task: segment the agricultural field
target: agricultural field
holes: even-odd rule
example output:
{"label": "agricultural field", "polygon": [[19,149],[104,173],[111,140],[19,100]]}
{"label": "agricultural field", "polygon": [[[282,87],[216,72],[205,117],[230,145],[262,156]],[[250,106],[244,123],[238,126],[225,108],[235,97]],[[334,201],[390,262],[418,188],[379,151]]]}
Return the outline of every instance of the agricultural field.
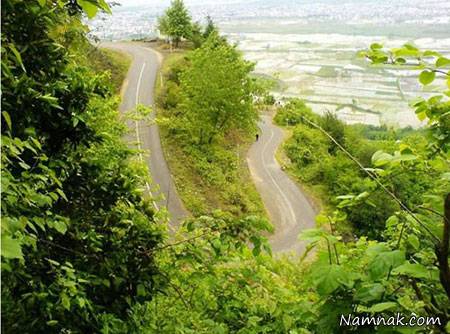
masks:
{"label": "agricultural field", "polygon": [[[419,71],[412,68],[399,70],[368,67],[364,60],[356,57],[357,51],[368,48],[372,42],[381,43],[390,48],[399,47],[406,43],[411,43],[424,50],[431,49],[450,56],[450,2],[446,0],[432,0],[425,2],[418,0],[368,0],[364,1],[354,0],[339,1],[335,0],[253,0],[249,1],[221,0],[210,2],[191,0],[186,2],[190,7],[193,20],[205,23],[205,16],[210,16],[219,27],[221,32],[232,42],[237,43],[247,59],[257,62],[256,69],[257,74],[271,77],[279,82],[274,93],[278,98],[301,97],[317,113],[322,114],[326,111],[338,112],[338,117],[348,123],[362,123],[375,125],[410,126],[417,127],[421,125],[409,107],[409,102],[418,96],[427,96],[416,80]],[[100,17],[90,22],[91,33],[102,40],[139,39],[154,38],[160,36],[156,24],[158,18],[170,1],[120,0],[121,6],[113,6],[113,15]],[[437,87],[429,86],[428,90],[433,91]],[[443,83],[436,79],[435,85]]]}
{"label": "agricultural field", "polygon": [[430,86],[425,93],[417,81],[418,70],[412,67],[397,69],[368,66],[366,62],[357,55],[358,51],[368,47],[370,42],[379,42],[392,47],[412,43],[423,49],[434,46],[446,55],[450,50],[450,39],[391,39],[381,36],[360,36],[337,34],[289,34],[267,33],[229,33],[229,38],[237,43],[248,59],[256,62],[256,72],[273,78],[278,81],[274,93],[278,98],[297,97],[304,99],[315,112],[322,114],[327,111],[336,112],[341,119],[348,123],[362,123],[376,125],[385,124],[402,127],[407,126],[417,127],[421,124],[409,107],[409,103],[418,96],[426,96],[442,84],[443,80],[436,81],[435,86]]}

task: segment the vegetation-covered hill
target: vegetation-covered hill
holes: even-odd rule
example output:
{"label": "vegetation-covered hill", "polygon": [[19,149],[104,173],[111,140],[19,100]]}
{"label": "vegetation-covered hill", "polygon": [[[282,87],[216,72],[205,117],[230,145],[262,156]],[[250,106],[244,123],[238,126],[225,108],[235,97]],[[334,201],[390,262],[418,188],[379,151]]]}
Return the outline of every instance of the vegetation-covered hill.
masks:
{"label": "vegetation-covered hill", "polygon": [[[418,117],[428,122],[423,132],[396,137],[377,138],[342,124],[332,115],[317,117],[301,102],[293,101],[278,112],[277,122],[293,127],[293,134],[285,146],[294,173],[304,182],[318,186],[328,198],[329,209],[318,218],[321,228],[307,231],[300,236],[318,248],[313,260],[274,258],[262,233],[271,229],[266,220],[254,215],[256,208],[242,200],[229,213],[225,206],[184,222],[176,236],[167,239],[167,225],[143,194],[148,172],[122,139],[127,130],[117,111],[117,89],[126,67],[89,46],[81,15],[94,16],[99,10],[110,11],[104,0],[49,1],[45,0],[5,0],[2,4],[2,253],[2,330],[6,333],[177,333],[445,333],[448,329],[450,274],[448,259],[450,232],[449,160],[450,130],[448,59],[435,52],[421,52],[410,45],[390,51],[375,43],[365,54],[371,61],[386,66],[413,61],[423,70],[419,81],[429,85],[438,75],[446,80],[441,94],[414,104]],[[171,122],[168,127],[186,154],[197,156],[199,170],[217,177],[217,187],[239,186],[236,175],[220,169],[223,162],[237,162],[226,150],[229,137],[238,131],[251,135],[258,118],[253,98],[260,93],[249,75],[253,67],[213,29],[207,33],[191,23],[181,0],[172,5],[188,20],[186,35],[167,29],[174,39],[199,37],[183,68],[171,72],[163,104],[173,95],[176,103],[166,110]],[[387,327],[374,324],[339,326],[341,317],[350,314],[383,316],[387,319],[397,314],[440,317],[438,321],[414,327]],[[338,226],[351,227],[344,240],[340,235]],[[105,68],[115,75],[113,86]],[[91,51],[101,58],[98,66]],[[241,188],[228,191],[239,194]]]}
{"label": "vegetation-covered hill", "polygon": [[[256,131],[257,110],[252,101],[254,92],[257,86],[253,78],[249,76],[251,64],[243,61],[242,57],[237,50],[216,36],[211,36],[209,40],[197,50],[180,53],[167,53],[163,68],[163,86],[157,91],[157,104],[162,140],[170,167],[175,178],[178,190],[185,204],[194,216],[206,214],[218,209],[229,212],[237,216],[254,214],[264,216],[265,214],[262,202],[251,180],[246,161],[246,153],[249,146],[254,140]],[[243,94],[231,97],[229,92],[240,90],[243,87]],[[239,110],[242,96],[248,100],[247,105]],[[246,80],[245,86],[240,83],[242,79]],[[222,64],[221,69],[216,64]]]}

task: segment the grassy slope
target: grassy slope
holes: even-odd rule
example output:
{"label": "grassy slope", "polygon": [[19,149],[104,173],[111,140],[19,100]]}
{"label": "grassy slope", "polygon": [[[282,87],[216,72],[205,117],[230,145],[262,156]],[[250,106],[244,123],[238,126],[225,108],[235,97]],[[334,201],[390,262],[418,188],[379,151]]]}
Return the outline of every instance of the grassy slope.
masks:
{"label": "grassy slope", "polygon": [[131,63],[131,58],[128,54],[115,50],[108,49],[104,48],[91,48],[89,58],[90,62],[88,65],[92,68],[97,72],[109,71],[111,76],[111,82],[113,86],[114,91],[118,94],[120,91],[123,82],[126,76],[128,70]]}
{"label": "grassy slope", "polygon": [[[225,187],[207,181],[205,177],[198,172],[198,159],[187,153],[176,137],[169,135],[167,127],[161,124],[160,131],[162,143],[165,155],[176,184],[179,193],[187,209],[194,215],[201,215],[215,209],[219,209],[230,212],[236,215],[245,214],[254,214],[267,216],[261,199],[251,179],[246,160],[247,151],[254,137],[250,138],[239,132],[233,132],[229,134],[221,145],[216,147],[217,150],[234,151],[238,160],[237,167],[233,170],[224,171],[223,175],[228,181]],[[181,52],[166,53],[161,71],[164,78],[173,65],[185,55]],[[213,161],[208,166],[214,171],[224,170],[219,161]],[[162,76],[158,76],[155,95],[158,96],[163,88],[160,81]],[[167,116],[166,111],[159,107],[157,111],[159,117]]]}

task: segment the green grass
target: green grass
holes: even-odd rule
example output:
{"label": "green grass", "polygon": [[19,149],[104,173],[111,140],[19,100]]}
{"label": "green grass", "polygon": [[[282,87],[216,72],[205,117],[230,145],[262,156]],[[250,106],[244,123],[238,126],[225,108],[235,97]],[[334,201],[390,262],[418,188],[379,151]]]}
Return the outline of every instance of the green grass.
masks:
{"label": "green grass", "polygon": [[89,56],[89,66],[97,72],[109,71],[111,78],[111,82],[115,93],[119,93],[123,82],[126,76],[128,70],[131,63],[131,57],[127,54],[119,51],[103,48],[91,48]]}
{"label": "green grass", "polygon": [[[203,215],[217,209],[231,213],[236,216],[247,215],[258,215],[267,217],[262,201],[252,181],[246,161],[247,151],[254,138],[238,131],[233,131],[217,143],[207,147],[200,147],[188,144],[178,136],[171,134],[170,129],[164,122],[160,122],[160,135],[165,156],[174,179],[179,194],[187,209],[195,216]],[[168,74],[173,66],[184,57],[184,52],[166,53],[161,71],[162,75],[158,77],[154,94],[158,97],[165,88],[161,83],[161,77],[165,83]],[[170,122],[170,117],[175,117],[158,105],[157,114],[159,119],[164,119]]]}
{"label": "green grass", "polygon": [[185,52],[174,52],[170,53],[166,52],[159,46],[155,47],[155,49],[165,56],[163,58],[163,63],[160,70],[160,74],[163,76],[159,75],[158,74],[157,79],[155,85],[155,91],[154,93],[155,97],[159,96],[163,88],[164,84],[164,82],[160,82],[162,78],[166,78],[171,68],[185,56]]}

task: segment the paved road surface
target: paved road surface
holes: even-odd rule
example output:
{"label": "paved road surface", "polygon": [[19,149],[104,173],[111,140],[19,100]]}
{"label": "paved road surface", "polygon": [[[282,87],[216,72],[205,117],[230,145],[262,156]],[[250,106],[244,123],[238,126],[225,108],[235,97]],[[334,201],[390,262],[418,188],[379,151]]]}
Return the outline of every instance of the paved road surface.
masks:
{"label": "paved road surface", "polygon": [[[281,169],[275,158],[275,153],[278,147],[283,140],[283,132],[277,127],[273,125],[269,116],[263,116],[260,126],[262,131],[259,140],[251,147],[248,157],[249,167],[257,188],[261,195],[270,217],[275,227],[275,233],[270,239],[274,252],[294,251],[298,253],[305,248],[297,239],[298,235],[302,229],[314,227],[315,211],[298,187]],[[156,202],[156,206],[167,206],[171,217],[171,225],[174,226],[188,215],[178,195],[163,154],[157,125],[149,125],[142,121],[129,121],[130,135],[128,139],[131,143],[137,143],[138,147],[151,153],[141,157],[146,160],[152,174],[152,178],[156,185],[147,185],[152,194],[163,198]],[[127,52],[134,58],[124,85],[123,97],[120,109],[123,112],[134,109],[137,103],[153,106],[153,89],[161,58],[159,54],[142,44],[134,43],[104,43],[103,46],[121,50]]]}
{"label": "paved road surface", "polygon": [[247,159],[251,174],[275,228],[275,233],[271,236],[270,241],[274,252],[282,252],[293,251],[300,254],[304,249],[304,244],[298,241],[298,236],[301,230],[315,227],[315,211],[310,203],[298,187],[281,168],[275,158],[275,154],[278,147],[282,142],[284,138],[282,130],[273,124],[270,116],[263,114],[260,124],[261,133],[259,139],[252,145]]}
{"label": "paved road surface", "polygon": [[[128,126],[130,129],[130,134],[127,139],[145,152],[141,156],[149,166],[154,184],[152,185],[147,184],[147,189],[158,200],[154,203],[158,207],[167,206],[170,216],[170,220],[172,227],[177,226],[182,219],[188,216],[188,212],[184,207],[181,200],[178,195],[162,150],[158,128],[156,124],[151,125],[143,121],[128,121]],[[133,59],[126,79],[124,83],[122,101],[120,108],[121,112],[133,110],[137,104],[142,104],[148,106],[152,106],[154,101],[153,94],[154,86],[156,78],[162,59],[160,54],[142,44],[125,42],[123,43],[102,43],[102,46],[123,51],[131,55]]]}

